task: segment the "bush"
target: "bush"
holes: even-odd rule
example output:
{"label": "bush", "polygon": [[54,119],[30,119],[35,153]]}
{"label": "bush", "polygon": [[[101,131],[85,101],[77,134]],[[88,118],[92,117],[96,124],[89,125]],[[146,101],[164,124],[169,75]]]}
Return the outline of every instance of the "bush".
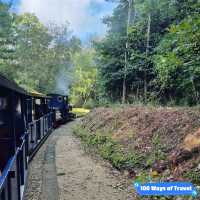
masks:
{"label": "bush", "polygon": [[88,109],[92,109],[98,106],[97,102],[94,100],[90,98],[90,99],[86,101],[86,103],[82,105],[84,108]]}

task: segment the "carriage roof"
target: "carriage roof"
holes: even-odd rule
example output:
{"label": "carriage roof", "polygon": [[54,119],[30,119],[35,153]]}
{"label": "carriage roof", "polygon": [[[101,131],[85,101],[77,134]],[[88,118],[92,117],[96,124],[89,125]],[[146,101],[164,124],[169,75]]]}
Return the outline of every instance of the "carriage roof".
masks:
{"label": "carriage roof", "polygon": [[0,86],[14,91],[18,93],[24,94],[27,95],[27,92],[22,88],[18,86],[16,82],[10,80],[1,74],[0,75]]}

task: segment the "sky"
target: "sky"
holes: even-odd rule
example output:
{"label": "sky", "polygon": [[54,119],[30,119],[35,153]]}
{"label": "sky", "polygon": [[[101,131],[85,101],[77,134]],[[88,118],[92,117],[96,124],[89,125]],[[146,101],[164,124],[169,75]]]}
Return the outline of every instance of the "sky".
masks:
{"label": "sky", "polygon": [[[87,40],[91,35],[96,35],[102,37],[106,32],[106,26],[102,22],[103,16],[110,15],[114,7],[113,3],[106,2],[105,0],[12,0],[14,4],[14,10],[19,13],[29,12],[35,14],[39,18],[42,23],[47,24],[50,22],[53,22],[59,24],[64,24],[67,20],[70,24],[70,27],[75,35],[79,37],[83,42]],[[3,0],[6,1],[12,1],[10,0]]]}

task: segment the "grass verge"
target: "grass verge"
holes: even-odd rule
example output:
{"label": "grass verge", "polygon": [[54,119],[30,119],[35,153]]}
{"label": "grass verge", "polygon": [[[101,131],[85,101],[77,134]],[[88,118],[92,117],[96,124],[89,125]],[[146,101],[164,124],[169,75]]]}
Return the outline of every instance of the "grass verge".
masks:
{"label": "grass verge", "polygon": [[[76,125],[73,129],[73,133],[80,138],[82,142],[92,149],[97,153],[104,159],[109,161],[113,166],[119,170],[127,170],[140,169],[133,180],[141,183],[145,183],[150,181],[154,181],[158,182],[161,176],[155,176],[151,174],[147,168],[146,164],[147,156],[141,155],[134,153],[127,153],[123,151],[123,147],[117,142],[112,139],[109,133],[105,134],[96,132],[95,134],[90,133],[90,131],[84,128],[80,125]],[[154,161],[155,157],[161,156],[160,149],[161,149],[160,144],[159,137],[155,136],[152,140],[155,148],[152,152],[153,153],[147,157],[150,159],[150,166]],[[177,198],[175,197],[150,196],[152,197],[138,197],[138,199],[149,200],[174,200]],[[193,173],[189,173],[184,176],[193,180],[194,182],[197,181],[197,176]],[[182,200],[184,199],[187,200],[191,199],[191,197],[179,198]]]}
{"label": "grass verge", "polygon": [[89,113],[91,111],[89,109],[81,108],[73,108],[72,112],[76,114],[77,117],[82,117]]}
{"label": "grass verge", "polygon": [[85,129],[84,129],[80,126],[76,126],[73,130],[74,134],[80,138],[85,144],[96,149],[99,154],[105,159],[111,162],[112,165],[116,168],[120,170],[127,170],[131,169],[136,166],[140,167],[140,166],[142,162],[143,158],[141,155],[130,153],[125,153],[121,145],[113,140],[107,133],[107,135],[99,133],[91,134]]}

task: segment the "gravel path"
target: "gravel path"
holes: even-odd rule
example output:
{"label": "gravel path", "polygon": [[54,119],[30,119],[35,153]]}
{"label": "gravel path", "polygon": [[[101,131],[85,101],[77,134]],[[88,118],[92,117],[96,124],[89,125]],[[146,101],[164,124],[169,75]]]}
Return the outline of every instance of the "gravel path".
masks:
{"label": "gravel path", "polygon": [[84,148],[79,139],[73,136],[72,131],[73,122],[57,129],[51,136],[50,136],[34,158],[30,166],[29,171],[28,186],[25,195],[25,200],[97,200],[125,200],[134,199],[129,196],[126,187],[122,181],[119,173],[111,168],[109,165],[100,159],[95,159],[85,152]]}

